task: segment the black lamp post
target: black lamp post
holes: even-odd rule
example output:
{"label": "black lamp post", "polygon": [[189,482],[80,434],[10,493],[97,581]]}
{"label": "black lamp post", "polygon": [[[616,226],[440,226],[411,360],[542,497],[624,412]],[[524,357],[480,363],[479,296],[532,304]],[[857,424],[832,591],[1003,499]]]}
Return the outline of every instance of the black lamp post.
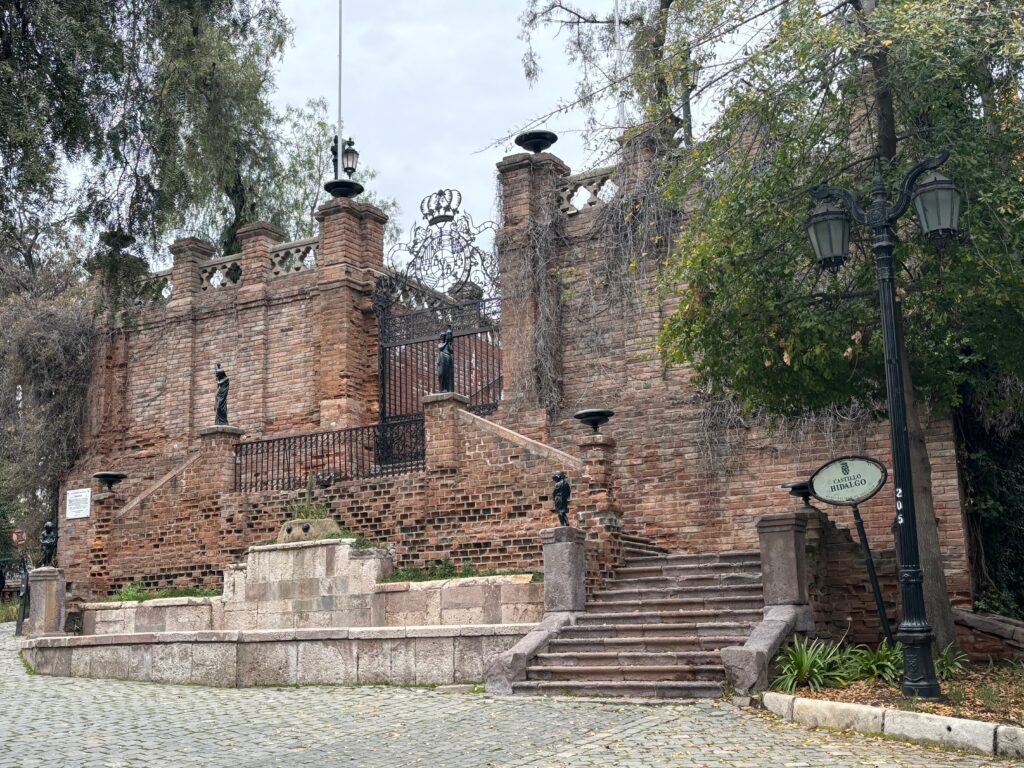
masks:
{"label": "black lamp post", "polygon": [[[850,218],[871,229],[880,294],[885,360],[886,380],[898,530],[899,572],[903,614],[897,635],[904,647],[904,668],[902,691],[904,695],[935,699],[940,693],[932,655],[933,631],[927,621],[924,601],[922,571],[920,564],[906,419],[906,409],[901,368],[901,340],[899,336],[899,306],[895,300],[893,260],[895,237],[893,225],[914,201],[924,237],[936,242],[946,242],[957,233],[960,200],[956,186],[952,181],[934,172],[923,180],[916,193],[912,194],[916,181],[927,171],[932,171],[946,161],[950,153],[943,151],[937,156],[924,160],[909,171],[902,181],[898,201],[890,203],[880,171],[875,177],[871,202],[866,209],[861,207],[851,191],[823,183],[811,190],[811,195],[821,202],[812,212],[807,222],[807,230],[819,264],[835,272],[848,257]],[[840,200],[842,207],[826,204],[829,199]]]}
{"label": "black lamp post", "polygon": [[[354,140],[350,138],[345,139],[342,143],[341,155],[339,159],[338,143],[339,138],[336,134],[331,148],[335,178],[325,184],[325,190],[334,197],[352,198],[364,192],[364,187],[351,178],[357,167],[359,154],[354,145]],[[341,167],[349,178],[339,178],[339,160]]]}

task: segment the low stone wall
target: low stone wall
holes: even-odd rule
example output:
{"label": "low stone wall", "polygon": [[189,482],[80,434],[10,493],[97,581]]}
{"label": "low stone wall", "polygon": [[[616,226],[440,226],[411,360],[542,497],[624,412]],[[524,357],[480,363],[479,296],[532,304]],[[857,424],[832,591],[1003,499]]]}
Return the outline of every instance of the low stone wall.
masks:
{"label": "low stone wall", "polygon": [[1003,660],[1017,658],[1024,658],[1024,621],[989,613],[980,613],[954,608],[953,613],[960,647],[973,659],[981,660],[990,659]]}
{"label": "low stone wall", "polygon": [[485,660],[514,646],[534,625],[507,624],[277,630],[140,633],[97,636],[69,636],[43,637],[25,641],[23,651],[26,660],[37,673],[45,675],[102,678],[233,687],[306,684],[356,685],[384,684],[401,685],[437,685],[475,683],[483,681]]}
{"label": "low stone wall", "polygon": [[143,602],[88,603],[83,606],[83,631],[87,636],[151,632],[293,629],[325,627],[361,627],[537,623],[544,617],[543,583],[532,583],[530,574],[475,577],[419,582],[378,583],[379,579],[393,570],[388,553],[378,549],[354,549],[352,540],[342,539],[252,547],[245,564],[230,566],[224,573],[224,595],[212,598],[173,598]]}

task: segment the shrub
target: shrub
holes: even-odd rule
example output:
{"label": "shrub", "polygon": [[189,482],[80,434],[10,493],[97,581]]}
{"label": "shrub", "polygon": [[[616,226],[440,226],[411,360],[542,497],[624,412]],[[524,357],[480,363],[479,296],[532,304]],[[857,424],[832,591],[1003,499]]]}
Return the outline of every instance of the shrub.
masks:
{"label": "shrub", "polygon": [[902,677],[902,644],[897,641],[894,645],[884,641],[875,649],[865,646],[857,646],[849,650],[851,679],[866,680],[879,680],[890,685],[895,685],[899,683]]}
{"label": "shrub", "polygon": [[772,685],[775,689],[791,692],[797,688],[805,686],[815,690],[825,687],[841,687],[847,684],[850,678],[850,663],[849,654],[838,645],[831,642],[798,637],[775,658],[779,673]]}
{"label": "shrub", "polygon": [[307,519],[326,519],[329,515],[329,508],[323,503],[306,500],[291,506],[288,511],[291,518],[296,520]]}
{"label": "shrub", "polygon": [[115,601],[131,601],[142,602],[150,600],[179,597],[209,597],[218,596],[223,593],[221,587],[166,587],[149,590],[143,589],[139,584],[132,582],[122,587],[118,594],[110,600]]}
{"label": "shrub", "polygon": [[936,654],[934,661],[935,670],[937,678],[943,682],[954,678],[958,676],[967,669],[969,657],[951,644],[944,649]]}
{"label": "shrub", "polygon": [[19,601],[15,600],[4,602],[0,602],[0,623],[11,622],[16,621],[17,617]]}

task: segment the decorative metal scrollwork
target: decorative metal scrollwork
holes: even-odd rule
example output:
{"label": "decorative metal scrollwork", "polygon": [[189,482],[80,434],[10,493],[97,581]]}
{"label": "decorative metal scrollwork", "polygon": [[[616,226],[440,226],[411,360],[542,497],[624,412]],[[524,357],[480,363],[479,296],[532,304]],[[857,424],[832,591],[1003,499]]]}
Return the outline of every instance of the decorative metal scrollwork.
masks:
{"label": "decorative metal scrollwork", "polygon": [[439,294],[446,294],[457,298],[466,296],[467,291],[480,296],[492,296],[497,294],[498,275],[496,255],[493,249],[479,246],[478,239],[483,233],[496,231],[496,223],[489,221],[476,225],[468,214],[460,209],[463,196],[457,190],[443,189],[424,198],[419,207],[427,225],[414,225],[408,242],[396,245],[389,253],[389,261],[394,271],[408,282]]}

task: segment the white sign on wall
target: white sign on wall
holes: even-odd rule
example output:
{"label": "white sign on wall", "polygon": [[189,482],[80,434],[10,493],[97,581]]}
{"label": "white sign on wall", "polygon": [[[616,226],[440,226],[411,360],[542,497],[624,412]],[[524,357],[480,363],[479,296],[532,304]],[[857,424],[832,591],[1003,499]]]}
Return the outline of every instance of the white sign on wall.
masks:
{"label": "white sign on wall", "polygon": [[810,480],[810,492],[818,499],[829,504],[847,506],[855,506],[874,496],[886,482],[886,469],[881,463],[869,458],[857,456],[850,456],[836,459],[825,464],[814,473]]}
{"label": "white sign on wall", "polygon": [[84,518],[89,517],[91,505],[91,488],[84,488],[82,489],[72,489],[67,491],[66,496],[66,519]]}

